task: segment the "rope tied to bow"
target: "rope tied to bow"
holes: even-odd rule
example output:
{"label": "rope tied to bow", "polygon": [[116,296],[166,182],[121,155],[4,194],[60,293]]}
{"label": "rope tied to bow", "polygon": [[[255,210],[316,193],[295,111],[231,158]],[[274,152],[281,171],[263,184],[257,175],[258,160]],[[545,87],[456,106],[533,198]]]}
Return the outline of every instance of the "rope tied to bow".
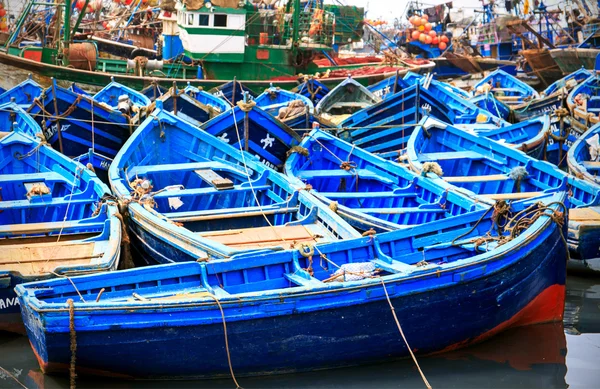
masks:
{"label": "rope tied to bow", "polygon": [[301,155],[305,157],[309,157],[309,153],[308,149],[301,146],[292,146],[286,153],[286,157],[288,157],[293,154],[296,153]]}
{"label": "rope tied to bow", "polygon": [[340,165],[340,167],[342,170],[349,171],[357,168],[357,166],[356,162],[352,161],[343,161]]}
{"label": "rope tied to bow", "polygon": [[515,181],[515,193],[520,193],[521,191],[521,183],[529,174],[525,168],[525,167],[521,166],[517,166],[512,169],[509,173],[509,178]]}
{"label": "rope tied to bow", "polygon": [[236,104],[243,112],[247,113],[251,111],[256,105],[256,102],[253,100],[251,100],[247,102],[240,100],[241,101],[237,101]]}
{"label": "rope tied to bow", "polygon": [[75,326],[74,309],[74,303],[73,299],[68,299],[67,301],[69,313],[69,324],[70,346],[70,354],[71,352],[70,363],[69,375],[70,381],[70,388],[75,389],[76,385],[76,355],[77,343]]}
{"label": "rope tied to bow", "polygon": [[426,176],[430,172],[435,174],[440,177],[444,176],[443,175],[443,171],[440,165],[436,162],[427,162],[423,163],[422,173],[421,174],[422,176]]}

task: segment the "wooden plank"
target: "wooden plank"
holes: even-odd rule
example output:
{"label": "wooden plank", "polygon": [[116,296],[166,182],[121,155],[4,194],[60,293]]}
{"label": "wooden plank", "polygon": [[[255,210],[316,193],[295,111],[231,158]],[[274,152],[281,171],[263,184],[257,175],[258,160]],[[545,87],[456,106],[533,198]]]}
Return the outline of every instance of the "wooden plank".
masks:
{"label": "wooden plank", "polygon": [[319,238],[323,236],[312,232],[305,226],[285,226],[263,227],[199,233],[199,235],[210,239],[234,248],[265,247],[283,246],[290,248],[301,242],[311,242],[316,243]]}
{"label": "wooden plank", "polygon": [[596,170],[596,169],[600,169],[600,162],[592,161],[586,161],[581,164],[587,169]]}
{"label": "wooden plank", "polygon": [[511,96],[495,95],[495,98],[498,100],[509,100],[511,101],[523,99],[523,96]]}
{"label": "wooden plank", "polygon": [[71,266],[78,265],[83,265],[91,263],[93,259],[101,257],[103,254],[94,254],[95,242],[89,242],[87,243],[53,244],[33,245],[2,248],[2,263],[0,263],[0,270],[5,271],[16,271],[26,275],[46,273],[52,271],[58,266],[67,265]]}
{"label": "wooden plank", "polygon": [[8,234],[15,235],[39,233],[47,233],[59,230],[62,228],[65,233],[70,229],[83,228],[87,230],[92,229],[102,229],[104,226],[104,222],[83,223],[80,221],[55,221],[57,222],[36,223],[12,225],[4,225],[0,226],[0,235],[4,235]]}
{"label": "wooden plank", "polygon": [[526,199],[540,196],[544,194],[544,192],[522,192],[520,193],[510,193],[488,194],[481,195],[481,196],[491,200],[513,200]]}
{"label": "wooden plank", "polygon": [[297,207],[283,207],[276,206],[275,208],[268,206],[262,207],[252,207],[228,209],[215,209],[200,211],[183,212],[171,214],[163,214],[171,220],[178,222],[188,222],[205,221],[217,219],[228,219],[244,217],[248,217],[298,212],[299,208]]}
{"label": "wooden plank", "polygon": [[224,178],[217,173],[211,169],[198,169],[193,171],[204,181],[218,190],[223,190],[234,189],[234,184],[230,179]]}
{"label": "wooden plank", "polygon": [[444,181],[451,183],[458,183],[479,182],[483,182],[502,181],[507,180],[508,176],[504,174],[495,174],[493,175],[469,176],[454,176],[442,177]]}
{"label": "wooden plank", "polygon": [[600,222],[600,214],[597,209],[599,208],[591,207],[584,208],[575,208],[569,210],[569,221],[575,221],[582,222],[589,221]]}
{"label": "wooden plank", "polygon": [[447,152],[422,153],[418,156],[419,162],[436,161],[442,160],[465,159],[482,159],[486,157],[478,152],[472,151],[449,151]]}

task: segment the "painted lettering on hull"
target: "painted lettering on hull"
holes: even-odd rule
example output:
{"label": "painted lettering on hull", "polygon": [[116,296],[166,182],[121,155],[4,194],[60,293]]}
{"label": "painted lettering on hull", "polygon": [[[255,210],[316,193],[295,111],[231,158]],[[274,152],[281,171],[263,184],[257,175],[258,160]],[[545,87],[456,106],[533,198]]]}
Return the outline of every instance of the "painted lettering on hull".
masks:
{"label": "painted lettering on hull", "polygon": [[18,305],[20,305],[17,297],[12,298],[0,299],[0,309],[5,309]]}

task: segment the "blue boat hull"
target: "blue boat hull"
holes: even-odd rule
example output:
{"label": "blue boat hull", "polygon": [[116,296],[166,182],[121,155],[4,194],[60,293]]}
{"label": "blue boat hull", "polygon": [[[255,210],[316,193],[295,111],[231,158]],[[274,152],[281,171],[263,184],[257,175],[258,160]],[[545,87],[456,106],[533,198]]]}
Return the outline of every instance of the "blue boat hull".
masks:
{"label": "blue boat hull", "polygon": [[[56,87],[56,101],[54,100],[52,88],[46,91],[46,97],[41,103],[43,108],[38,105],[34,105],[27,111],[43,129],[45,139],[57,150],[61,150],[58,132],[59,128],[62,136],[62,153],[70,157],[75,157],[87,153],[92,146],[95,151],[112,158],[118,151],[133,130],[129,123],[129,119],[118,111],[112,110],[94,101],[89,97],[81,96],[60,87]],[[55,115],[55,103],[60,116],[67,116],[57,122],[48,118],[46,112]]]}
{"label": "blue boat hull", "polygon": [[[373,283],[368,286],[359,286],[353,293],[325,290],[243,304],[236,302],[223,303],[232,365],[236,375],[260,375],[338,367],[408,357],[408,352],[399,334],[380,283]],[[387,282],[387,288],[406,337],[412,348],[419,355],[451,350],[483,340],[511,326],[562,320],[565,294],[565,250],[556,224],[548,221],[548,225],[531,236],[519,250],[509,250],[500,260],[514,258],[507,266],[485,275],[487,265],[453,275],[453,282],[444,288],[422,289],[409,280]],[[139,378],[192,377],[212,378],[229,376],[229,372],[220,315],[206,318],[208,310],[215,311],[214,304],[183,303],[177,309],[157,310],[134,309],[122,312],[121,325],[103,325],[102,321],[109,318],[101,312],[75,312],[75,325],[77,340],[77,372]],[[34,351],[44,372],[67,372],[71,356],[68,326],[62,331],[44,332],[39,315],[29,309],[24,311],[24,318]],[[157,326],[147,325],[150,315]]]}
{"label": "blue boat hull", "polygon": [[541,116],[547,114],[552,114],[557,109],[561,107],[563,103],[563,97],[559,94],[546,97],[527,103],[520,107],[515,107],[513,110],[515,118],[518,122]]}
{"label": "blue boat hull", "polygon": [[25,334],[25,328],[21,316],[21,312],[18,298],[14,290],[15,286],[23,283],[30,282],[39,281],[52,278],[52,276],[25,276],[12,273],[4,274],[0,279],[0,331],[7,331]]}

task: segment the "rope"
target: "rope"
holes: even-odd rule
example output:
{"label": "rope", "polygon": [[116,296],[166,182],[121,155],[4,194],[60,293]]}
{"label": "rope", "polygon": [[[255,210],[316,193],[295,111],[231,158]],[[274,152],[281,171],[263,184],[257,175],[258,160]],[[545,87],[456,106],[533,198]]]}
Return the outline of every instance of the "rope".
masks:
{"label": "rope", "polygon": [[213,295],[209,293],[207,296],[213,299],[216,303],[220,311],[222,319],[224,333],[225,345],[230,373],[233,381],[236,386],[236,389],[242,389],[237,380],[234,373],[232,365],[230,352],[228,339],[228,335],[226,321],[223,308],[218,299]]}
{"label": "rope", "polygon": [[[83,96],[79,94],[75,101],[63,113],[59,115],[57,111],[54,115],[53,115],[44,108],[46,107],[42,105],[39,98],[34,99],[34,104],[38,106],[43,113],[52,121],[57,121],[61,119],[64,119],[72,113],[77,107]],[[95,104],[91,101],[92,106]]]}
{"label": "rope", "polygon": [[239,102],[238,100],[236,104],[243,112],[247,113],[251,111],[254,107],[256,104],[257,103],[253,100],[248,101],[250,102],[243,102],[241,99]]}
{"label": "rope", "polygon": [[79,296],[82,302],[86,302],[73,281],[69,276],[63,274],[59,274],[52,271],[50,273],[58,277],[63,277],[68,279],[72,285]]}
{"label": "rope", "polygon": [[[75,173],[75,174],[73,182],[69,196],[69,198],[65,212],[62,225],[61,226],[56,243],[59,243],[65,225],[67,220],[70,207],[73,195],[78,178],[78,174],[80,171],[80,167],[77,167]],[[49,256],[48,260],[49,262],[50,258]]]}
{"label": "rope", "polygon": [[301,155],[305,157],[309,157],[309,153],[308,149],[305,148],[300,146],[292,146],[286,153],[286,157],[288,157],[293,154],[296,153]]}
{"label": "rope", "polygon": [[396,324],[400,334],[401,335],[410,354],[418,370],[425,385],[428,389],[432,389],[432,387],[425,376],[406,338],[396,314],[395,309],[392,303],[387,290],[384,280],[380,276],[380,279],[387,301],[389,305]]}
{"label": "rope", "polygon": [[71,354],[69,374],[70,382],[70,389],[75,389],[76,385],[76,350],[77,346],[76,339],[75,323],[74,314],[74,303],[72,299],[68,299],[67,303],[69,307],[69,322],[70,344],[70,350]]}

